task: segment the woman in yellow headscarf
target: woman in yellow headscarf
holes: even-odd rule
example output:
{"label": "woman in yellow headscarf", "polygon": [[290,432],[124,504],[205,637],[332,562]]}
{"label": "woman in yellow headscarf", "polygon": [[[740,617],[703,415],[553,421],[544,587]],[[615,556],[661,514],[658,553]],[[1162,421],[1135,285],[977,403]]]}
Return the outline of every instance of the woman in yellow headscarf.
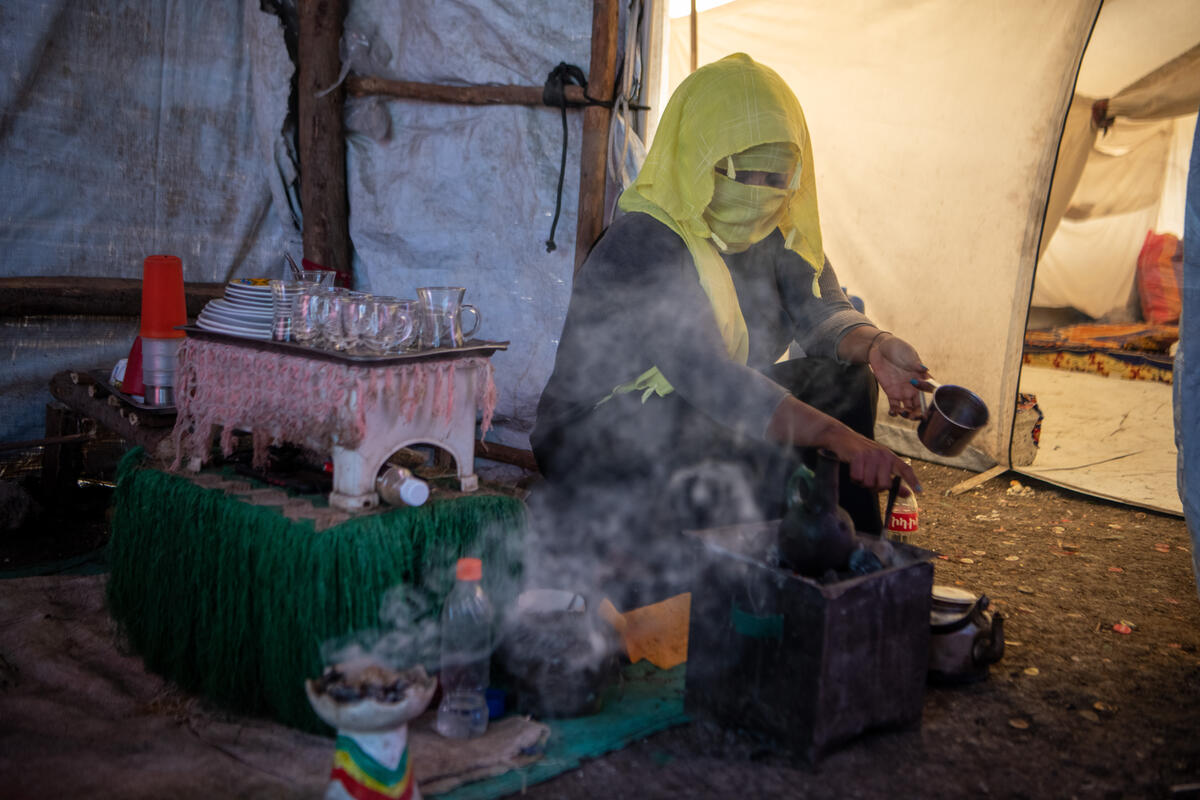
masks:
{"label": "woman in yellow headscarf", "polygon": [[[639,176],[619,199],[620,214],[592,250],[575,281],[553,372],[542,396],[531,441],[545,482],[530,499],[535,511],[554,531],[535,546],[541,553],[599,543],[603,562],[627,574],[633,562],[661,561],[645,554],[674,527],[779,517],[787,478],[799,459],[816,448],[831,450],[844,463],[841,502],[861,531],[879,532],[881,525],[877,493],[898,476],[917,487],[912,467],[872,440],[877,388],[884,388],[893,415],[919,411],[917,383],[930,377],[914,348],[879,328],[850,305],[823,253],[811,145],[802,109],[791,90],[775,72],[740,53],[706,66],[686,78],[671,98]],[[795,339],[807,357],[776,364]]]}

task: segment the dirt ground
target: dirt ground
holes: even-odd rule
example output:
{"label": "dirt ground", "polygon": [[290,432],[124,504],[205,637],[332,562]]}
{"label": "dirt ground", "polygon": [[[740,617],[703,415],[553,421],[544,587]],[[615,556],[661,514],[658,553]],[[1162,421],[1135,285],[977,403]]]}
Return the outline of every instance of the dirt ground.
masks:
{"label": "dirt ground", "polygon": [[[988,595],[1005,619],[1007,651],[985,681],[967,686],[927,689],[920,727],[870,734],[848,744],[813,766],[747,731],[721,730],[708,723],[693,723],[661,733],[527,790],[529,798],[695,798],[762,797],[851,798],[1115,798],[1200,797],[1200,742],[1196,719],[1200,711],[1200,611],[1184,520],[1089,498],[1008,473],[958,497],[944,494],[973,473],[920,462],[915,463],[925,489],[920,499],[920,528],[912,542],[937,552],[934,580]],[[46,561],[85,556],[104,540],[103,488],[90,487],[68,504],[51,504],[35,539],[17,532],[0,539],[0,573],[9,574]]]}
{"label": "dirt ground", "polygon": [[[973,473],[917,461],[924,492],[920,499],[920,527],[912,543],[937,551],[935,583],[956,585],[988,596],[1006,621],[1006,653],[984,682],[952,688],[928,688],[919,729],[876,733],[856,740],[811,767],[748,734],[696,723],[666,732],[529,790],[530,798],[654,797],[957,798],[1117,798],[1200,797],[1200,648],[1200,610],[1184,520],[1090,498],[1008,473],[958,497],[944,494]],[[1113,630],[1123,621],[1130,633]]]}

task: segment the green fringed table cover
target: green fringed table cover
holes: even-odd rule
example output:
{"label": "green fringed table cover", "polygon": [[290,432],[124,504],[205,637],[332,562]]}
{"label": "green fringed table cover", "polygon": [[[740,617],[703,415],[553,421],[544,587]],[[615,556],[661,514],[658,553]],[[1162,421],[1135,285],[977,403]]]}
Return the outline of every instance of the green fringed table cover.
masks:
{"label": "green fringed table cover", "polygon": [[143,465],[140,449],[127,454],[119,467],[109,548],[110,572],[107,595],[110,611],[148,668],[231,710],[273,718],[283,723],[314,732],[329,732],[309,708],[302,681],[322,673],[321,644],[380,627],[380,605],[389,589],[401,585],[419,587],[440,601],[453,585],[455,561],[464,554],[483,558],[485,566],[484,585],[498,608],[505,607],[516,594],[520,570],[520,543],[525,527],[524,505],[516,498],[483,492],[336,520],[323,529],[319,520],[290,517],[285,506],[256,504],[254,494],[268,489],[231,490],[220,481],[198,482],[198,476],[163,471]]}

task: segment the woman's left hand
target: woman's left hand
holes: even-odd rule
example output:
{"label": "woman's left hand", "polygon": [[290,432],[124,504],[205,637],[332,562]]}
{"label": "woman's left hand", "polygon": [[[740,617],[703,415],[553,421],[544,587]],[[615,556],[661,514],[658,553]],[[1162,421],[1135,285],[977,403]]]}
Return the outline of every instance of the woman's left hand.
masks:
{"label": "woman's left hand", "polygon": [[886,334],[870,350],[868,357],[869,364],[880,386],[887,396],[889,403],[889,415],[915,419],[922,414],[920,391],[911,381],[925,382],[932,377],[916,350],[904,340],[891,334]]}

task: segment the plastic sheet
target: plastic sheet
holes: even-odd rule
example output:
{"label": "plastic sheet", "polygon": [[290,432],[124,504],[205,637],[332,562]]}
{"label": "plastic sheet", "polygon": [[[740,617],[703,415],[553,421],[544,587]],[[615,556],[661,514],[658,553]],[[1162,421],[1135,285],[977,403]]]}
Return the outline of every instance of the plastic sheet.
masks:
{"label": "plastic sheet", "polygon": [[[409,299],[420,285],[459,285],[468,288],[465,299],[483,312],[479,336],[512,341],[509,350],[494,357],[498,393],[496,439],[511,446],[526,446],[538,397],[550,372],[571,289],[577,210],[581,113],[568,111],[568,156],[554,253],[544,248],[554,210],[562,143],[560,111],[550,107],[464,106],[386,99],[391,135],[382,142],[368,135],[351,135],[346,152],[351,233],[357,287]],[[587,69],[590,58],[591,3],[555,3],[544,0],[515,7],[479,0],[467,3],[428,5],[357,1],[348,12],[345,29],[366,35],[372,53],[391,53],[379,77],[454,85],[501,84],[541,86],[554,66],[563,60]]]}

